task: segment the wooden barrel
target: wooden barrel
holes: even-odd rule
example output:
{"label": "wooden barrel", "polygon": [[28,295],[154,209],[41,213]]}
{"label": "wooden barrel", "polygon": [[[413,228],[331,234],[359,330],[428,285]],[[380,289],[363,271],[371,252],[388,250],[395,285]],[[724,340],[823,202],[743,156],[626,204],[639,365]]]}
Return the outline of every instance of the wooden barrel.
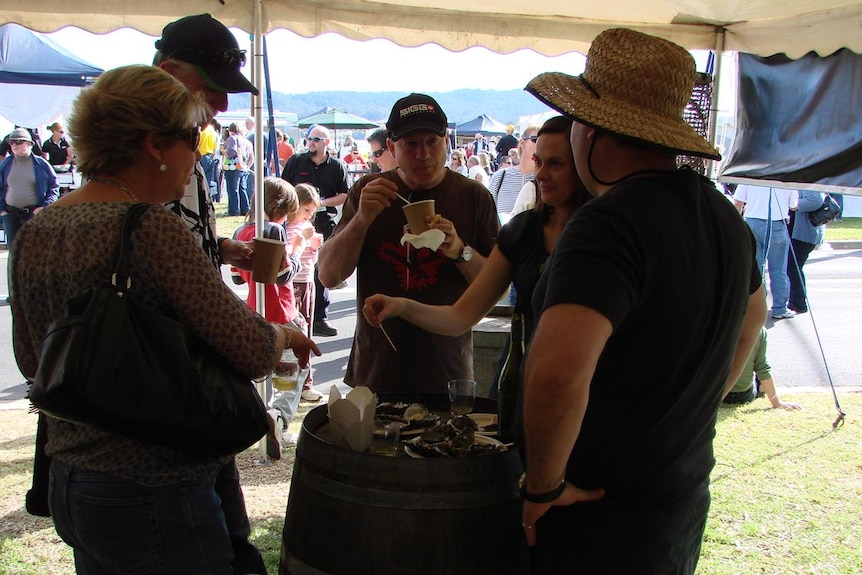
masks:
{"label": "wooden barrel", "polygon": [[[526,543],[520,526],[521,505],[516,483],[522,470],[516,450],[472,457],[427,459],[382,456],[360,453],[325,442],[314,432],[327,423],[327,406],[319,406],[306,415],[299,437],[284,525],[279,574],[286,575],[432,574],[461,575],[518,574],[527,572]],[[433,409],[449,409],[446,395],[388,395],[381,400],[419,402]],[[497,403],[477,397],[475,411],[495,413]]]}

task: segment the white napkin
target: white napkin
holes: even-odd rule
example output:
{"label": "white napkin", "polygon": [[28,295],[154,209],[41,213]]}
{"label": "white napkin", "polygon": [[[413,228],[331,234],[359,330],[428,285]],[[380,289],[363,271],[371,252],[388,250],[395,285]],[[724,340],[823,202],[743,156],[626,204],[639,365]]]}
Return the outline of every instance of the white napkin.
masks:
{"label": "white napkin", "polygon": [[445,235],[440,229],[430,229],[418,235],[405,233],[401,239],[401,246],[409,242],[415,249],[424,248],[428,248],[435,252],[445,240]]}

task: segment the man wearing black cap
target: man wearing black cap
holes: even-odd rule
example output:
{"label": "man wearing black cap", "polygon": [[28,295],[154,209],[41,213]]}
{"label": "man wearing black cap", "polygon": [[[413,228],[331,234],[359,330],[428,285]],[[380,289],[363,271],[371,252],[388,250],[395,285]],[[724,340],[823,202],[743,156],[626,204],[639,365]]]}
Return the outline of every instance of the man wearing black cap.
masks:
{"label": "man wearing black cap", "polygon": [[[357,270],[357,310],[361,310],[367,297],[376,293],[406,297],[434,305],[453,304],[477,275],[492,248],[499,226],[494,203],[484,186],[446,169],[447,118],[434,99],[422,94],[411,94],[395,103],[387,123],[389,149],[397,161],[397,169],[380,174],[366,175],[352,186],[340,223],[319,255],[319,276],[324,285],[334,286]],[[427,332],[400,318],[386,319],[385,328],[398,352],[392,348],[381,331],[372,326],[358,313],[355,335],[345,378],[347,384],[368,386],[376,392],[413,391],[440,393],[450,379],[472,378],[472,333],[468,331],[457,337],[440,336]],[[434,199],[436,215],[426,220],[435,233],[426,232],[429,243],[436,234],[436,241],[419,248],[401,241],[405,231],[404,202],[399,195],[410,202]]]}
{"label": "man wearing black cap", "polygon": [[[211,107],[214,115],[228,108],[228,93],[251,93],[257,95],[259,90],[240,72],[246,60],[245,51],[240,49],[234,36],[225,26],[208,14],[201,14],[183,18],[167,25],[163,30],[162,37],[154,43],[157,50],[153,63],[181,81],[192,92],[201,95]],[[223,237],[219,238],[216,233],[214,209],[204,173],[201,166],[197,163],[195,177],[186,189],[186,193],[181,201],[170,203],[169,207],[187,222],[195,236],[201,240],[202,246],[217,267],[223,263],[250,270],[252,250],[248,244]]]}
{"label": "man wearing black cap", "polygon": [[[207,13],[183,18],[167,25],[163,30],[162,36],[155,44],[157,51],[153,63],[181,81],[190,91],[203,97],[211,107],[214,115],[227,109],[229,93],[251,92],[256,95],[259,91],[242,75],[241,68],[245,61],[245,51],[239,49],[237,41],[227,28]],[[251,270],[252,250],[248,244],[228,238],[217,238],[214,211],[207,180],[199,161],[195,167],[195,176],[189,184],[182,200],[168,204],[169,208],[183,218],[217,268],[223,263]],[[233,573],[268,573],[259,550],[249,541],[250,527],[235,460],[231,459],[221,470],[216,479],[215,489],[222,501],[222,509],[234,552]]]}

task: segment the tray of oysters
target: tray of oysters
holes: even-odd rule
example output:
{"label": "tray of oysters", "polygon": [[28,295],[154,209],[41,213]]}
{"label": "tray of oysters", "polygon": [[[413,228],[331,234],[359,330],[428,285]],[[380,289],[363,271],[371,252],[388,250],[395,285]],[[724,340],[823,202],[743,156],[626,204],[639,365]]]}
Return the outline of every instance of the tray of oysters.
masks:
{"label": "tray of oysters", "polygon": [[401,424],[400,433],[402,437],[419,435],[425,431],[439,426],[441,422],[441,416],[433,412],[423,405],[418,403],[392,402],[384,402],[377,405],[375,416],[375,434],[384,426],[394,422]]}
{"label": "tray of oysters", "polygon": [[451,418],[444,424],[428,430],[413,438],[403,442],[405,453],[414,458],[448,458],[484,455],[508,450],[507,446],[496,439],[478,433],[477,424],[470,418],[462,415]]}

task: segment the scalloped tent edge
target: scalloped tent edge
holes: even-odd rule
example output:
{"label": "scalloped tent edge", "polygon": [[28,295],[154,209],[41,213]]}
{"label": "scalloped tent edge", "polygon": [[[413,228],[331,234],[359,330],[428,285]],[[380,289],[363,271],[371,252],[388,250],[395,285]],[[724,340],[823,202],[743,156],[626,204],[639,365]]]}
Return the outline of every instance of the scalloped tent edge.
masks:
{"label": "scalloped tent edge", "polygon": [[523,0],[495,0],[490,10],[486,3],[465,3],[461,0],[393,0],[376,2],[361,0],[192,0],[150,0],[144,3],[124,0],[44,0],[4,8],[0,22],[15,22],[37,31],[48,32],[70,25],[101,34],[126,26],[157,36],[166,23],[189,14],[208,12],[229,26],[235,26],[251,33],[286,28],[308,38],[330,32],[355,40],[386,38],[404,47],[433,42],[456,52],[477,45],[505,54],[525,47],[550,56],[575,51],[585,53],[592,39],[605,28],[623,26],[664,37],[690,49],[739,51],[764,56],[784,52],[793,59],[813,50],[823,56],[845,47],[862,54],[862,4],[845,0],[729,0],[719,3],[712,0],[621,0],[609,3],[603,0],[547,0],[530,6],[526,15]]}

